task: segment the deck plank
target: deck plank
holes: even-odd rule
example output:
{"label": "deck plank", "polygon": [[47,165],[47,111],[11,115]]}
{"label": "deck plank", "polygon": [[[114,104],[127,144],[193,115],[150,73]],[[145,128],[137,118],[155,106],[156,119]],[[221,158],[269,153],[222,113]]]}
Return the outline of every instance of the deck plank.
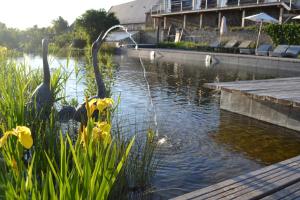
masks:
{"label": "deck plank", "polygon": [[192,199],[244,199],[261,198],[266,196],[290,185],[300,181],[300,155],[291,159],[281,162],[241,176],[228,180],[222,182],[181,196],[174,198],[175,200]]}
{"label": "deck plank", "polygon": [[262,200],[276,200],[280,199],[283,200],[300,199],[300,182],[298,182],[294,184],[281,190],[270,195],[266,197],[262,198]]}
{"label": "deck plank", "polygon": [[213,83],[204,84],[206,85],[204,86],[212,89],[223,90],[229,92],[235,92],[239,93],[244,94],[252,98],[271,102],[279,104],[292,106],[295,107],[300,107],[300,77],[295,77],[293,78],[286,78],[272,79],[262,80],[244,81]]}

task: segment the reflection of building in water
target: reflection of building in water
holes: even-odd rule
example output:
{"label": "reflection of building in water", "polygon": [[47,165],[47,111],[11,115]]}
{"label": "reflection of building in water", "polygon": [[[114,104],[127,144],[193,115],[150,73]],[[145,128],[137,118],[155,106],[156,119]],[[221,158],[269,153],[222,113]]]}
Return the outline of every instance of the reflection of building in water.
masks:
{"label": "reflection of building in water", "polygon": [[296,156],[300,154],[300,138],[299,133],[291,130],[269,124],[264,123],[256,120],[236,114],[231,113],[226,111],[221,111],[220,115],[220,123],[218,132],[211,135],[217,143],[221,144],[230,151],[235,151],[244,154],[252,159],[257,160],[265,164],[272,164]]}

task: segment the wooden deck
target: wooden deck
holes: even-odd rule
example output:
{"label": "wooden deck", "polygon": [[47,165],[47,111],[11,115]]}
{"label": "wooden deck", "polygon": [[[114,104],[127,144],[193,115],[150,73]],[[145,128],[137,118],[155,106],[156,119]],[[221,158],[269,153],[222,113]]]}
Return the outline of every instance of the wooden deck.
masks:
{"label": "wooden deck", "polygon": [[300,107],[300,77],[293,78],[283,78],[262,80],[246,81],[227,82],[219,83],[209,83],[204,85],[208,88],[222,90],[229,92],[243,93],[251,98],[260,100],[269,101],[277,104],[281,104],[296,107]]}
{"label": "wooden deck", "polygon": [[300,132],[300,77],[294,77],[292,78],[281,78],[264,80],[242,81],[218,83],[209,83],[204,86],[212,89],[216,89],[221,91],[220,105],[221,109],[236,113],[269,123],[295,130]]}
{"label": "wooden deck", "polygon": [[[300,76],[293,78],[285,78],[264,80],[244,81],[221,83],[209,83],[204,86],[213,89],[221,90],[221,97],[220,104],[221,108],[226,110],[285,127],[300,131]],[[252,199],[277,200],[281,199],[288,200],[300,200],[300,155],[293,158],[229,180],[180,196],[174,199],[178,200],[189,199],[211,199],[209,200],[226,199],[245,200]]]}
{"label": "wooden deck", "polygon": [[245,200],[252,199],[275,200],[283,199],[286,200],[292,200],[300,199],[300,156],[298,156],[281,162],[241,176],[228,180],[222,182],[187,194],[174,198],[174,200],[195,199],[199,200],[203,199],[208,200],[226,199]]}

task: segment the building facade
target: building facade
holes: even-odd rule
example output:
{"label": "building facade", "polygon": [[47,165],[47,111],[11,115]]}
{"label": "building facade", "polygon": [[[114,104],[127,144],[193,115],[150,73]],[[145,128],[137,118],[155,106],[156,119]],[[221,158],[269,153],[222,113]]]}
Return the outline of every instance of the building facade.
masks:
{"label": "building facade", "polygon": [[171,25],[181,26],[183,28],[192,28],[215,27],[220,27],[222,16],[227,17],[227,24],[230,26],[239,26],[243,27],[247,25],[253,24],[253,22],[245,21],[244,17],[259,13],[264,12],[279,20],[279,23],[283,23],[287,21],[297,14],[299,14],[300,8],[300,0],[162,0],[157,4],[153,5],[151,9],[151,15],[154,21],[154,26],[158,25],[166,29]]}
{"label": "building facade", "polygon": [[115,15],[119,20],[121,25],[125,25],[128,29],[133,31],[138,30],[142,30],[146,28],[146,26],[152,26],[153,21],[148,18],[150,17],[151,19],[150,13],[152,6],[159,3],[159,0],[135,0],[130,2],[113,6],[112,6],[108,12],[112,13],[116,14]]}

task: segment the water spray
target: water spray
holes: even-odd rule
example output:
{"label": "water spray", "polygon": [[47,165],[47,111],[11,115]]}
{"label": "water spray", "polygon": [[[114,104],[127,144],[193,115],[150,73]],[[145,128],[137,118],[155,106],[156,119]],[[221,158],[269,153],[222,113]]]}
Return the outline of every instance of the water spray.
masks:
{"label": "water spray", "polygon": [[[146,69],[143,63],[140,53],[139,54],[139,58],[141,65],[143,69],[143,75],[147,86],[148,94],[150,101],[150,102],[154,115],[155,132],[156,136],[158,136],[158,130],[157,115],[155,107],[153,103],[152,97],[151,94],[149,82],[148,82],[146,74]],[[138,45],[134,39],[132,38],[132,34],[128,32],[127,28],[124,26],[120,25],[117,25],[113,26],[106,31],[102,38],[102,40],[104,40],[109,32],[115,29],[120,28],[128,34],[130,39],[135,45],[135,49],[138,50]]]}
{"label": "water spray", "polygon": [[120,25],[117,25],[113,26],[106,31],[102,38],[102,40],[104,40],[109,32],[115,29],[120,28],[128,34],[131,41],[135,44],[135,48],[136,50],[138,49],[138,45],[132,37],[132,34],[128,32],[127,28],[124,26]]}

